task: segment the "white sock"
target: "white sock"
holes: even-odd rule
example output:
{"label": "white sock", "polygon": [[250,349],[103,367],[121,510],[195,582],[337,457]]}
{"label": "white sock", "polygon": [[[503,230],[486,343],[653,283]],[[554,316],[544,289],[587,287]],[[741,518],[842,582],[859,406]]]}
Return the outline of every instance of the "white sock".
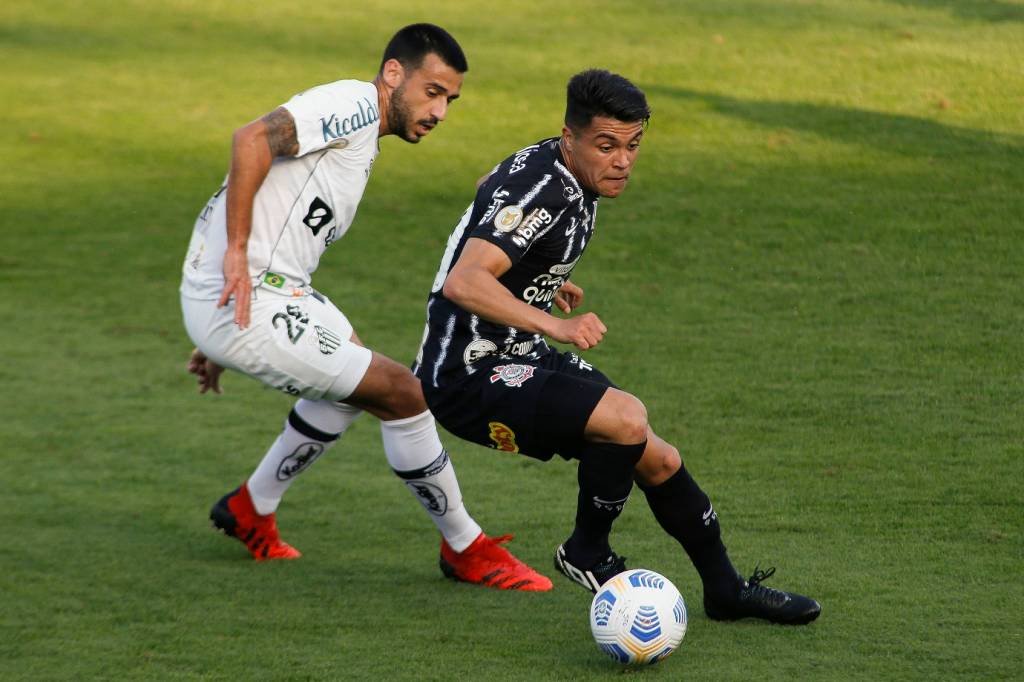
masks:
{"label": "white sock", "polygon": [[433,417],[428,410],[416,416],[398,420],[381,422],[381,431],[385,451],[389,464],[423,506],[452,549],[459,553],[465,550],[482,532],[480,527],[469,514],[462,502],[461,491],[451,462],[439,439]]}
{"label": "white sock", "polygon": [[283,430],[248,480],[247,486],[257,513],[265,515],[275,512],[285,492],[298,474],[307,469],[321,454],[334,445],[342,434],[363,411],[358,408],[341,403],[323,400],[317,401],[301,399],[296,402],[285,423]]}

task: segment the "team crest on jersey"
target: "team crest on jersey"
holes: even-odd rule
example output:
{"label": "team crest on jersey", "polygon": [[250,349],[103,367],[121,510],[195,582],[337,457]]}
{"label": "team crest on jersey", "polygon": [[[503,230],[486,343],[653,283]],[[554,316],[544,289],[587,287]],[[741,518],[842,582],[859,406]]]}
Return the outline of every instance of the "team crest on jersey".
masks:
{"label": "team crest on jersey", "polygon": [[499,365],[493,368],[494,373],[490,378],[490,383],[495,383],[501,381],[510,387],[520,387],[528,380],[533,377],[535,369],[533,366],[520,364]]}
{"label": "team crest on jersey", "polygon": [[477,339],[467,345],[463,355],[464,364],[468,365],[473,363],[485,356],[489,355],[497,350],[496,344],[486,339]]}
{"label": "team crest on jersey", "polygon": [[495,228],[501,232],[510,232],[516,229],[522,220],[523,216],[523,211],[518,205],[510,205],[503,208],[498,212],[495,218],[494,223]]}
{"label": "team crest on jersey", "polygon": [[516,433],[506,425],[500,422],[489,422],[489,436],[495,445],[495,449],[506,452],[519,453],[519,447],[515,441]]}

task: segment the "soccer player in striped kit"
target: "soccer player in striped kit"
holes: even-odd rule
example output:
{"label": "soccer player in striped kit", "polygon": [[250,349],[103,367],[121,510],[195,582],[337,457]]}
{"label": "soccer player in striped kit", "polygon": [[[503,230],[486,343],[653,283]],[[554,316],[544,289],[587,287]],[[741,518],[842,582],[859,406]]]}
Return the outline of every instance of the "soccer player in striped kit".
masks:
{"label": "soccer player in striped kit", "polygon": [[567,315],[582,302],[584,290],[569,280],[593,238],[599,198],[616,198],[625,188],[637,156],[650,114],[644,93],[623,77],[599,69],[576,74],[569,82],[565,120],[560,136],[542,140],[504,159],[483,182],[450,237],[428,300],[426,329],[414,370],[423,384],[428,405],[440,423],[455,436],[496,449],[549,461],[555,454],[578,461],[578,493],[575,529],[555,553],[555,568],[591,592],[626,568],[624,559],[610,548],[609,534],[636,481],[661,527],[681,544],[703,580],[705,613],[718,621],[754,617],[780,623],[805,624],[817,618],[821,608],[815,600],[762,585],[775,569],[758,570],[746,581],[735,571],[722,541],[718,517],[708,497],[690,475],[674,446],[660,438],[649,426],[645,406],[638,398],[616,387],[602,372],[574,352],[562,352],[548,344],[545,337],[585,351],[599,344],[608,329],[594,312],[558,318],[550,313],[554,303]]}

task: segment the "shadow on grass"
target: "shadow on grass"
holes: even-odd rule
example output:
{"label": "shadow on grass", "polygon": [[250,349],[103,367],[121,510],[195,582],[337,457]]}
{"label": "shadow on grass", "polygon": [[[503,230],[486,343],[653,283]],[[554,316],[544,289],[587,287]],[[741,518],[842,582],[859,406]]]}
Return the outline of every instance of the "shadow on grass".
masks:
{"label": "shadow on grass", "polygon": [[769,127],[795,129],[844,142],[875,147],[884,151],[915,157],[968,157],[978,161],[1019,164],[1024,161],[1024,136],[949,126],[923,118],[829,105],[798,102],[752,100],[655,84],[643,87],[649,95],[704,103],[717,113]]}
{"label": "shadow on grass", "polygon": [[993,22],[1024,21],[1024,6],[1012,4],[998,0],[887,0],[891,3],[914,8],[920,8],[932,10],[946,10],[961,18]]}

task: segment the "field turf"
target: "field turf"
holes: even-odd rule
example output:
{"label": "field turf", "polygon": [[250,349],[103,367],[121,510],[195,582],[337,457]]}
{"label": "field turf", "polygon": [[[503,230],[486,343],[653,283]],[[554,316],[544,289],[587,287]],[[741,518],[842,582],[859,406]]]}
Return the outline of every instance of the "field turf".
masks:
{"label": "field turf", "polygon": [[[183,368],[190,346],[181,325],[176,286],[193,219],[226,172],[231,131],[313,84],[349,77],[371,79],[390,33],[413,20],[441,23],[463,42],[471,69],[449,119],[417,147],[387,137],[352,232],[328,252],[316,278],[373,348],[411,362],[422,331],[425,298],[450,230],[471,197],[473,181],[512,151],[559,131],[567,77],[597,65],[626,75],[647,90],[654,113],[629,190],[601,206],[596,236],[574,277],[611,331],[587,358],[645,401],[655,430],[674,443],[716,504],[734,560],[745,570],[777,566],[771,584],[812,594],[823,603],[822,619],[806,629],[710,622],[702,613],[699,581],[680,549],[659,530],[637,494],[616,527],[613,544],[633,565],[662,571],[679,586],[690,606],[690,630],[679,653],[639,676],[659,680],[1020,678],[1024,671],[1024,372],[1022,368],[1024,240],[1024,3],[1014,0],[857,0],[281,3],[9,0],[0,6],[0,349],[0,542],[0,679],[592,680],[622,674],[591,642],[586,615],[589,597],[561,578],[549,594],[503,593],[445,581],[437,569],[437,533],[385,463],[376,426],[366,417],[292,489],[279,512],[282,532],[306,556],[298,562],[259,565],[207,527],[207,507],[248,473],[279,430],[291,401],[240,376],[228,376],[223,396],[198,396]],[[550,575],[552,550],[570,531],[575,497],[573,467],[499,454],[447,437],[471,511],[491,533],[515,532],[514,552]]]}

